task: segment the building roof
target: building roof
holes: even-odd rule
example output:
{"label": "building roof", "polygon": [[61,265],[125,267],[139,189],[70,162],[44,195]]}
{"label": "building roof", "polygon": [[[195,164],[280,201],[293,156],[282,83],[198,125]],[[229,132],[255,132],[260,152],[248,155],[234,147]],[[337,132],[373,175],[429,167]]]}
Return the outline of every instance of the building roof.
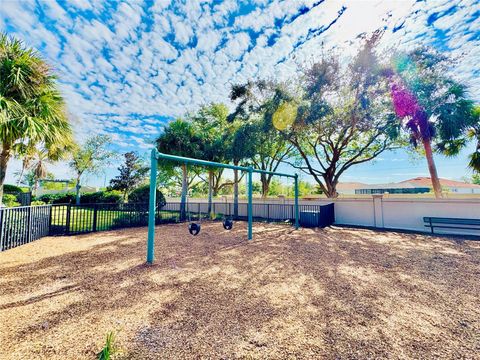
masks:
{"label": "building roof", "polygon": [[362,188],[356,188],[359,189],[398,189],[425,188],[429,188],[429,186],[423,186],[408,182],[404,182],[400,183],[395,183],[375,184],[371,184],[366,186]]}
{"label": "building roof", "polygon": [[360,189],[365,188],[369,188],[370,185],[368,184],[357,182],[339,182],[336,187],[337,191],[343,191]]}
{"label": "building roof", "polygon": [[[440,182],[442,186],[446,187],[467,188],[475,188],[480,189],[480,185],[472,184],[459,181],[452,180],[440,178]],[[432,187],[431,178],[429,177],[418,177],[399,182],[400,185],[405,183],[411,184],[417,187]]]}

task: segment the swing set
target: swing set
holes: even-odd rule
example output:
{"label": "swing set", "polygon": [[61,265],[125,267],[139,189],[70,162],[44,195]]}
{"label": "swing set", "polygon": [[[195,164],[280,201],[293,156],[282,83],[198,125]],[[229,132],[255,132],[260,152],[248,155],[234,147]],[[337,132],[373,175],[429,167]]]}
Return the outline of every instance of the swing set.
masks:
{"label": "swing set", "polygon": [[[246,167],[220,163],[184,157],[161,153],[155,148],[151,152],[150,189],[148,224],[147,257],[147,263],[152,264],[154,260],[155,217],[156,209],[157,168],[159,159],[167,160],[184,164],[191,164],[200,166],[221,168],[244,171],[248,174],[247,180],[248,184],[247,189],[248,207],[247,205],[248,218],[248,240],[252,240],[253,236],[252,223],[253,225],[253,173],[266,174],[290,178],[294,178],[294,209],[295,229],[299,229],[298,178],[298,174],[289,174],[256,169],[252,167]],[[189,222],[188,229],[191,235],[196,235],[200,232],[201,226],[199,223],[192,222],[189,215]],[[224,217],[223,220],[223,227],[227,230],[231,230],[233,226],[233,219]]]}

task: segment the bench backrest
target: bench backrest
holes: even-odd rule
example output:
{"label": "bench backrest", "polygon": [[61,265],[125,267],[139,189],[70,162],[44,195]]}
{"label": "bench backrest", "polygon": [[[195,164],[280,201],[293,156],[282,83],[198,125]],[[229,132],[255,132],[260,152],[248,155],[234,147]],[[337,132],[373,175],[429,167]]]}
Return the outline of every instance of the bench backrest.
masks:
{"label": "bench backrest", "polygon": [[436,224],[449,224],[468,225],[475,225],[480,226],[480,219],[476,219],[454,218],[432,217],[424,217],[423,220],[426,223],[431,224],[429,223]]}

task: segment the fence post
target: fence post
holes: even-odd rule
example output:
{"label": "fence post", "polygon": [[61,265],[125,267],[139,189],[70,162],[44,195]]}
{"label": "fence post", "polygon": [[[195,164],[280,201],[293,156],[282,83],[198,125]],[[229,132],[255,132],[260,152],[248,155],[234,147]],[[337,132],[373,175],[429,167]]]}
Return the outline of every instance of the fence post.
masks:
{"label": "fence post", "polygon": [[97,230],[97,206],[99,205],[95,204],[94,205],[93,221],[92,230],[94,232],[98,231]]}
{"label": "fence post", "polygon": [[7,210],[1,209],[0,210],[0,251],[3,251],[4,249],[4,212]]}
{"label": "fence post", "polygon": [[52,235],[52,228],[53,210],[53,206],[51,203],[48,208],[49,208],[49,216],[48,231],[48,235]]}
{"label": "fence post", "polygon": [[372,196],[373,202],[374,222],[374,226],[377,228],[383,228],[384,226],[383,211],[383,194],[373,194]]}
{"label": "fence post", "polygon": [[27,242],[28,244],[31,240],[32,232],[32,208],[33,207],[29,206],[27,212],[27,221],[28,225],[27,232]]}
{"label": "fence post", "polygon": [[70,232],[70,225],[71,209],[71,204],[68,204],[67,208],[66,221],[66,234],[68,235]]}

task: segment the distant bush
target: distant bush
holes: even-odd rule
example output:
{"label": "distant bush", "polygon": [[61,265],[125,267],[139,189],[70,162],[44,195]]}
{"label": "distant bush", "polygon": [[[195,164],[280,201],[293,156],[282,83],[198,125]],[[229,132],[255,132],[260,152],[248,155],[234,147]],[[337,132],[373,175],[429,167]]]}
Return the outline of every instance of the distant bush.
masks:
{"label": "distant bush", "polygon": [[[149,203],[150,185],[147,184],[139,187],[135,189],[129,194],[128,198],[128,202],[131,203]],[[157,188],[156,196],[156,200],[157,206],[161,207],[165,205],[166,201],[164,196]]]}
{"label": "distant bush", "polygon": [[[81,204],[104,203],[122,203],[122,192],[113,190],[115,191],[103,191],[88,193],[81,194],[80,201]],[[76,200],[76,193],[60,193],[58,194],[45,194],[36,198],[36,200],[44,202],[50,204],[61,204],[70,203],[74,204]]]}
{"label": "distant bush", "polygon": [[102,203],[114,203],[119,204],[123,202],[122,191],[112,190],[110,191],[102,191],[82,194],[80,202],[83,204]]}
{"label": "distant bush", "polygon": [[24,192],[24,190],[22,188],[15,185],[7,184],[5,184],[3,185],[4,193],[15,193]]}
{"label": "distant bush", "polygon": [[17,198],[16,195],[12,194],[4,194],[3,197],[3,204],[7,207],[11,207],[20,206],[20,204],[21,203],[17,202]]}
{"label": "distant bush", "polygon": [[45,203],[52,204],[57,204],[74,203],[75,201],[75,193],[57,193],[55,194],[45,194],[35,198],[36,201],[41,201]]}
{"label": "distant bush", "polygon": [[38,206],[45,205],[47,204],[43,201],[37,200],[35,200],[31,202],[31,206]]}

